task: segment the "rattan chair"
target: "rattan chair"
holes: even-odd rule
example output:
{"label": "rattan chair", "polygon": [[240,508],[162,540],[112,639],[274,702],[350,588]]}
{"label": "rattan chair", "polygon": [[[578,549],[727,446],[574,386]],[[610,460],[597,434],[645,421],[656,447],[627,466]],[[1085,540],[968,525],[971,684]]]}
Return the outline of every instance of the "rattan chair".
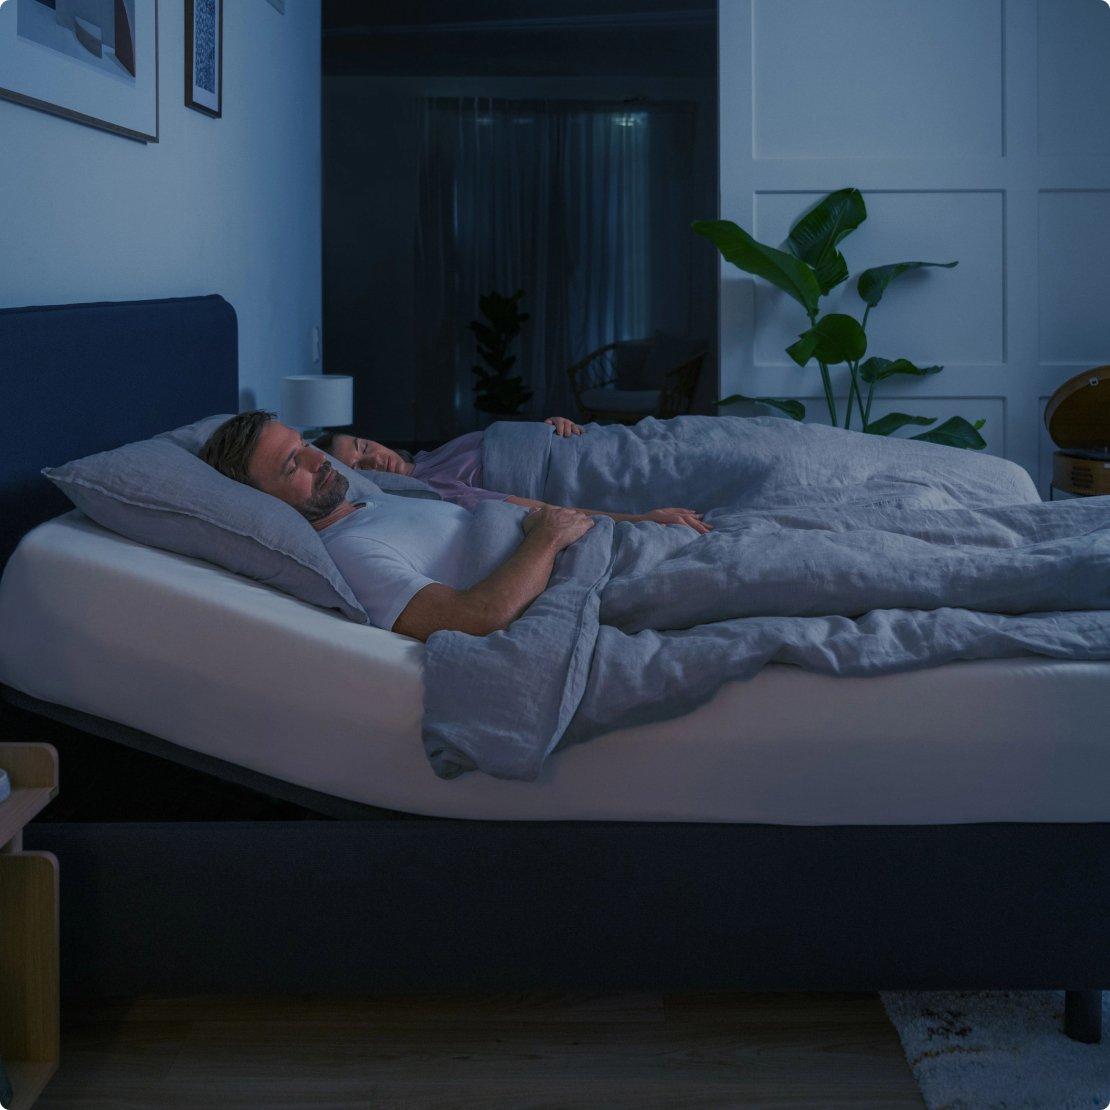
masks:
{"label": "rattan chair", "polygon": [[567,370],[581,422],[610,422],[634,424],[648,415],[665,418],[687,413],[691,409],[706,354],[702,349],[665,372],[658,388],[647,390],[631,390],[618,388],[617,355],[622,348],[651,348],[657,340],[649,339],[615,341],[594,350]]}

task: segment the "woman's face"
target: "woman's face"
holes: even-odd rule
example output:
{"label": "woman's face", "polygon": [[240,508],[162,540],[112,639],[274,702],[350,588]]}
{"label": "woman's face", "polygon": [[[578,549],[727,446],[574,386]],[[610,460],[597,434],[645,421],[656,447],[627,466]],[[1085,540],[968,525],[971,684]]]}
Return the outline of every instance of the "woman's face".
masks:
{"label": "woman's face", "polygon": [[333,438],[330,453],[342,462],[355,469],[373,470],[404,474],[410,469],[400,454],[377,442],[360,437],[337,433]]}

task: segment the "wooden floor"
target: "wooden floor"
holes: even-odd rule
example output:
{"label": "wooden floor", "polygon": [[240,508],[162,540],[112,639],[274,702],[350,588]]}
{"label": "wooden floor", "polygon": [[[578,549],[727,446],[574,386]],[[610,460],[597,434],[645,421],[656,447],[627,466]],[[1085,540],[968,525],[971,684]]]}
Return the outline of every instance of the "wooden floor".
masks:
{"label": "wooden floor", "polygon": [[266,1108],[270,1110],[373,1108],[383,1110],[536,1108],[597,1110],[747,1107],[920,1109],[923,1105],[892,1028],[875,994],[714,994],[566,994],[378,996],[351,998],[142,999],[70,1008],[63,1015],[62,1065],[38,1105],[43,1110],[138,1110]]}

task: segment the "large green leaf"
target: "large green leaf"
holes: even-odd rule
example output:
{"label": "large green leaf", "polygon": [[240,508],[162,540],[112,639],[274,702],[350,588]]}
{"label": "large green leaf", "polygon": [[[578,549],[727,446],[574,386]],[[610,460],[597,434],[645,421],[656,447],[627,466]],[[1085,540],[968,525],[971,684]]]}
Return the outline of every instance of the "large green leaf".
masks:
{"label": "large green leaf", "polygon": [[925,267],[953,268],[959,264],[955,261],[947,263],[937,263],[917,261],[910,261],[876,267],[863,271],[857,280],[857,290],[861,298],[872,309],[879,304],[888,285],[897,277],[907,272]]}
{"label": "large green leaf", "polygon": [[790,398],[750,397],[739,394],[734,394],[713,403],[718,407],[737,402],[752,402],[762,404],[780,410],[797,421],[804,420],[806,413],[805,405],[800,401]]}
{"label": "large green leaf", "polygon": [[853,317],[844,314],[830,313],[820,318],[813,327],[800,335],[799,340],[788,348],[787,352],[798,365],[804,367],[814,356],[821,364],[830,365],[861,359],[866,351],[867,339],[862,327]]}
{"label": "large green leaf", "polygon": [[838,244],[867,218],[866,206],[859,190],[855,188],[846,188],[828,194],[796,222],[789,233],[787,243],[793,253],[813,267],[823,295],[848,278],[847,263],[837,249]]}
{"label": "large green leaf", "polygon": [[693,230],[714,244],[726,260],[744,271],[763,278],[799,302],[811,317],[816,314],[821,293],[816,276],[808,264],[783,251],[759,243],[735,223],[725,220],[703,220],[692,223]]}
{"label": "large green leaf", "polygon": [[936,418],[931,418],[895,412],[886,415],[868,424],[864,429],[867,433],[884,436],[888,436],[902,428],[909,425],[926,426],[935,423]]}
{"label": "large green leaf", "polygon": [[865,382],[872,383],[881,381],[895,375],[925,376],[938,373],[944,368],[939,365],[919,367],[906,359],[902,358],[891,361],[877,356],[872,356],[860,365],[859,370],[861,379]]}
{"label": "large green leaf", "polygon": [[986,442],[978,431],[985,425],[985,419],[978,420],[973,424],[961,417],[951,417],[937,428],[909,438],[960,448],[975,450],[981,450],[986,447]]}

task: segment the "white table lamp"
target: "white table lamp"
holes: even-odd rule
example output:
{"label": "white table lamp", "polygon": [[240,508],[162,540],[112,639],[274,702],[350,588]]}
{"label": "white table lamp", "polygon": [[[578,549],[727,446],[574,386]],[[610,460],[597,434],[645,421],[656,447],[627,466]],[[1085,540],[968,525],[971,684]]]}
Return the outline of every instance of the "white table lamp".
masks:
{"label": "white table lamp", "polygon": [[346,375],[320,374],[287,376],[282,379],[281,408],[282,420],[290,426],[301,430],[308,440],[328,428],[351,425],[353,417],[353,377]]}

